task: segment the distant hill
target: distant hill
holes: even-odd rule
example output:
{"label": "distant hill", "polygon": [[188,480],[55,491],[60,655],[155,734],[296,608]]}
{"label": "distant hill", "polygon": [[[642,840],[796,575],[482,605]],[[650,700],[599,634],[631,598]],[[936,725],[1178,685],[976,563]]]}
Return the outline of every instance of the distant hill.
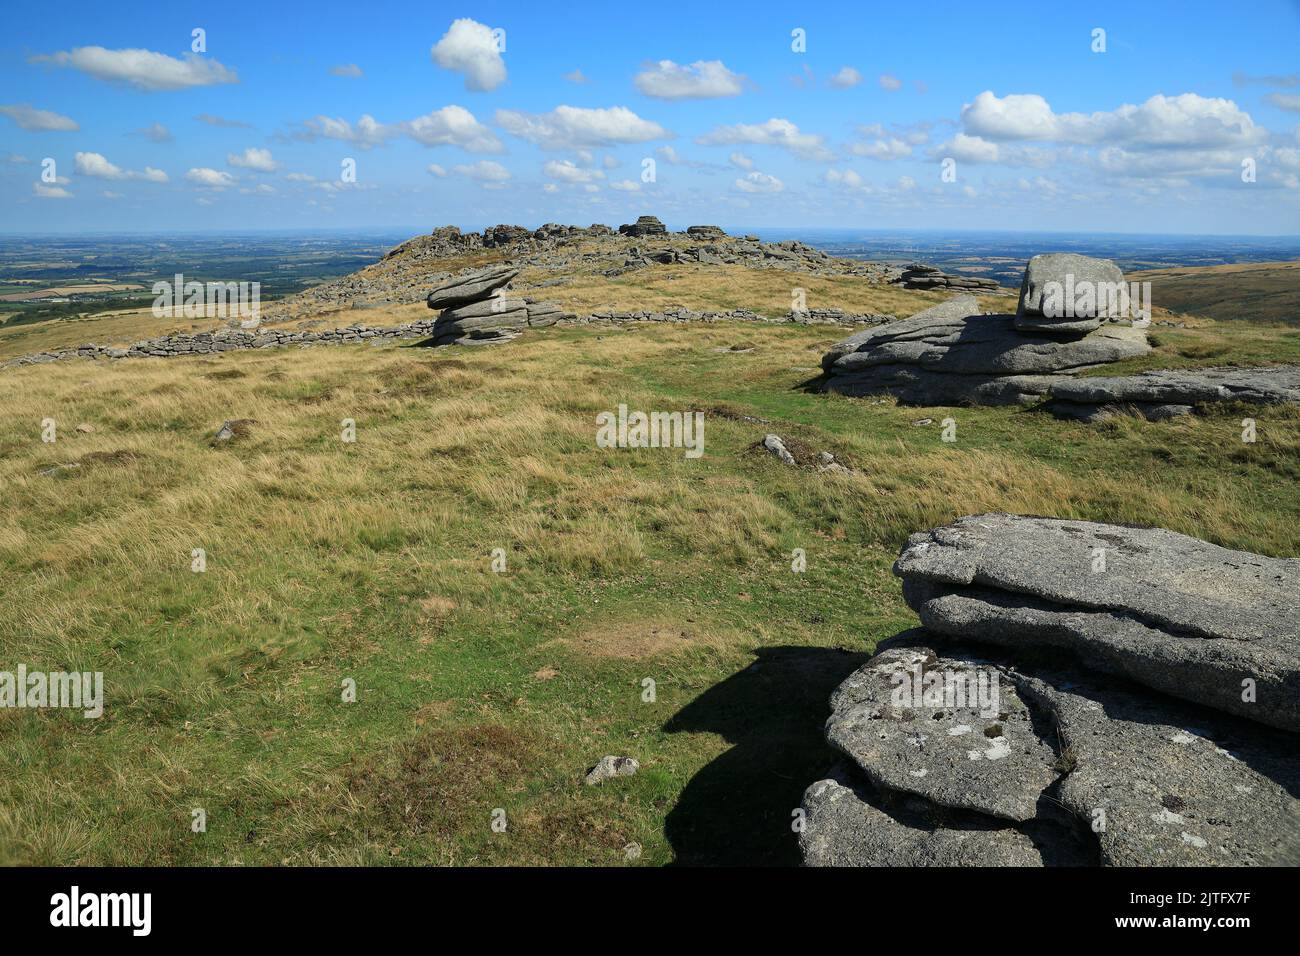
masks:
{"label": "distant hill", "polygon": [[1300,261],[1237,264],[1201,267],[1169,268],[1125,273],[1129,281],[1152,281],[1152,302],[1157,307],[1179,313],[1206,317],[1221,321],[1246,320],[1300,326]]}

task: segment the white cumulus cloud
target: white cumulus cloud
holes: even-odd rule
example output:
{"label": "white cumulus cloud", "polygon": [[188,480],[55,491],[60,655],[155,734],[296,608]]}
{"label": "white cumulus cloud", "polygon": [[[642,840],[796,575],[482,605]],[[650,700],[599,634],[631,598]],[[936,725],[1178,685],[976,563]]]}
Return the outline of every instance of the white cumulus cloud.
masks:
{"label": "white cumulus cloud", "polygon": [[491,91],[502,85],[507,78],[507,71],[491,28],[468,17],[454,20],[446,34],[431,48],[432,59],[439,67],[463,74],[465,89],[473,91]]}
{"label": "white cumulus cloud", "polygon": [[411,120],[388,124],[379,122],[371,114],[363,114],[355,124],[343,119],[321,115],[302,122],[302,129],[294,134],[294,138],[309,141],[319,138],[333,139],[349,143],[360,149],[369,149],[401,136],[406,136],[426,146],[455,146],[474,153],[499,153],[505,151],[500,140],[465,108],[455,105],[450,105]]}
{"label": "white cumulus cloud", "polygon": [[33,192],[36,197],[50,199],[68,199],[73,198],[73,194],[59,186],[48,186],[36,181],[33,185]]}
{"label": "white cumulus cloud", "polygon": [[426,146],[455,146],[472,153],[499,153],[505,151],[501,141],[467,109],[456,105],[449,105],[402,124],[401,129],[409,137]]}
{"label": "white cumulus cloud", "polygon": [[828,79],[828,83],[832,88],[841,89],[847,89],[859,85],[863,80],[862,74],[856,69],[846,65]]}
{"label": "white cumulus cloud", "polygon": [[824,136],[801,132],[796,125],[787,119],[773,118],[763,123],[753,124],[722,125],[697,138],[696,142],[702,145],[727,145],[744,143],[777,146],[804,158],[829,161],[834,156],[825,146]]}
{"label": "white cumulus cloud", "polygon": [[680,65],[671,60],[661,60],[647,66],[634,77],[634,83],[638,90],[647,96],[668,100],[731,97],[739,95],[743,90],[744,76],[733,73],[720,60],[706,61],[697,61],[689,65]]}
{"label": "white cumulus cloud", "polygon": [[584,108],[561,105],[548,113],[533,114],[512,110],[498,110],[495,115],[496,124],[511,134],[534,143],[544,149],[576,149],[584,147],[604,147],[626,143],[638,143],[658,139],[670,138],[672,134],[656,123],[643,119],[626,107]]}
{"label": "white cumulus cloud", "polygon": [[1082,145],[1125,145],[1151,148],[1241,146],[1261,142],[1268,133],[1255,125],[1251,117],[1231,100],[1186,93],[1175,96],[1155,95],[1140,105],[1125,104],[1112,111],[1056,114],[1042,96],[1035,94],[1010,94],[1002,98],[987,90],[962,108],[961,121],[967,133],[990,140],[1033,140]]}
{"label": "white cumulus cloud", "polygon": [[563,161],[548,161],[542,169],[549,178],[569,183],[589,183],[604,178],[603,171],[580,168],[568,159]]}
{"label": "white cumulus cloud", "polygon": [[227,161],[229,165],[264,172],[273,172],[278,168],[278,164],[273,160],[272,155],[269,149],[253,147],[247,147],[242,154],[227,154]]}
{"label": "white cumulus cloud", "polygon": [[507,181],[511,178],[510,172],[502,165],[492,161],[483,160],[472,164],[463,164],[454,166],[451,171],[462,176],[484,182],[500,183]]}
{"label": "white cumulus cloud", "polygon": [[238,74],[211,57],[190,53],[179,59],[158,52],[137,48],[112,50],[99,46],[88,46],[50,54],[30,57],[28,62],[75,69],[102,81],[131,87],[148,92],[162,91],[238,82]]}
{"label": "white cumulus cloud", "polygon": [[167,183],[168,178],[165,172],[148,166],[142,171],[125,170],[109,161],[101,154],[93,152],[76,152],[74,158],[74,169],[80,175],[111,180],[138,180],[157,183]]}
{"label": "white cumulus cloud", "polygon": [[784,187],[783,182],[774,176],[760,172],[756,171],[750,173],[744,178],[735,180],[734,185],[736,189],[749,193],[774,193],[782,191]]}
{"label": "white cumulus cloud", "polygon": [[225,188],[235,184],[235,179],[228,173],[210,168],[192,168],[186,173],[185,180],[204,187],[215,188]]}
{"label": "white cumulus cloud", "polygon": [[34,108],[26,104],[0,105],[0,113],[10,118],[22,129],[33,132],[56,131],[75,131],[79,129],[79,124],[71,118],[52,111]]}

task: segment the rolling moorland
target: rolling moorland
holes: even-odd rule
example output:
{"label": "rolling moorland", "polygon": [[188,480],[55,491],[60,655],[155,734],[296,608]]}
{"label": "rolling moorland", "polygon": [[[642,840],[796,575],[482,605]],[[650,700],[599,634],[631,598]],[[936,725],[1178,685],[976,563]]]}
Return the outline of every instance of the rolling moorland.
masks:
{"label": "rolling moorland", "polygon": [[[1300,553],[1300,409],[1223,406],[1165,423],[1118,416],[1096,424],[1061,421],[1033,407],[921,408],[813,392],[820,356],[847,332],[839,325],[724,322],[553,326],[489,348],[396,346],[234,351],[213,357],[63,362],[0,370],[0,467],[4,478],[0,554],[7,606],[0,632],[6,658],[54,669],[104,671],[105,716],[0,710],[0,863],[181,864],[662,864],[798,862],[790,811],[835,757],[822,735],[829,694],[882,640],[916,623],[889,568],[909,534],[988,510],[1157,526],[1277,557]],[[657,261],[619,274],[582,256],[611,238],[526,267],[517,284],[577,312],[663,308],[788,310],[792,287],[805,288],[810,306],[906,316],[948,298],[841,271]],[[1153,351],[1115,370],[1300,361],[1295,263],[1153,272]],[[393,325],[429,316],[421,299],[441,275],[503,259],[501,251],[421,258],[419,246],[361,270],[370,291],[329,312],[301,296],[267,310],[269,327]],[[0,360],[89,341],[119,343],[218,324],[130,310],[0,327]],[[702,410],[706,453],[597,448],[595,416],[623,404],[635,409]],[[834,454],[850,475],[786,467],[757,446],[768,431]],[[584,787],[583,774],[604,754],[632,754],[643,769],[615,786]],[[979,296],[985,309],[1014,309],[1014,288]],[[212,433],[226,420],[243,420],[234,441],[214,443]],[[1241,417],[1258,419],[1258,442],[1241,442]],[[941,442],[939,420],[956,419],[957,442]],[[57,443],[39,440],[45,418],[58,422]],[[206,811],[207,832],[191,831],[193,809]],[[356,421],[356,442],[341,440],[341,420]],[[356,680],[356,703],[341,700],[343,680]],[[191,571],[193,549],[205,550],[207,571]],[[807,571],[792,572],[793,550],[807,553]],[[506,571],[492,571],[493,549],[505,550]],[[503,833],[490,825],[499,807],[510,823]]]}

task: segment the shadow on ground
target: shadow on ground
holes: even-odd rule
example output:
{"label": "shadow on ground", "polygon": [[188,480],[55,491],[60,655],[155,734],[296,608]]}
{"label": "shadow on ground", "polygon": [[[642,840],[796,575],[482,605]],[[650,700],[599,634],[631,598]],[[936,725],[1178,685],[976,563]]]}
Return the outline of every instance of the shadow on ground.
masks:
{"label": "shadow on ground", "polygon": [[664,724],[667,732],[709,732],[721,735],[735,746],[700,770],[685,787],[678,802],[665,820],[665,833],[674,850],[677,865],[796,865],[800,861],[790,815],[800,804],[803,791],[837,761],[837,754],[826,744],[823,732],[832,691],[870,656],[865,653],[818,647],[775,647],[757,649],[754,663],[701,694]]}

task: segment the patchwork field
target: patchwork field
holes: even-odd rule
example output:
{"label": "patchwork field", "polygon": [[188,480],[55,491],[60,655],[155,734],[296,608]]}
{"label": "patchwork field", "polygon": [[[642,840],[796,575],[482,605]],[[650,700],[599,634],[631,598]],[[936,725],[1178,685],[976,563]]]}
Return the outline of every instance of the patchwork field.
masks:
{"label": "patchwork field", "polygon": [[[0,863],[175,864],[624,864],[797,862],[790,811],[833,758],[821,736],[830,692],[880,640],[914,624],[889,567],[908,534],[988,509],[1153,525],[1268,555],[1300,554],[1300,410],[1257,408],[1258,442],[1242,443],[1239,408],[1158,424],[1130,418],[1083,426],[1025,408],[900,408],[891,401],[820,395],[805,388],[840,328],[736,323],[545,329],[490,349],[398,347],[232,352],[218,358],[64,363],[0,371],[1,575],[6,596],[0,638],[5,658],[48,670],[103,671],[107,704],[100,720],[54,711],[0,710]],[[1201,322],[1194,329],[1153,328],[1156,350],[1134,367],[1295,360],[1300,334],[1282,327]],[[680,449],[598,449],[595,416],[623,403],[636,410],[705,411],[705,455],[688,461]],[[832,452],[854,470],[848,477],[788,468],[753,447],[769,431]],[[582,775],[603,754],[631,754],[643,765],[638,776],[585,788]],[[573,303],[680,292],[682,286],[598,290],[573,280]],[[7,356],[44,347],[61,323],[0,335]],[[718,300],[759,308],[779,287],[719,289]],[[237,440],[216,446],[210,436],[227,419],[250,420]],[[348,320],[394,325],[405,310],[355,312]],[[939,297],[882,290],[908,299],[879,304],[885,312]],[[99,342],[130,327],[76,327]],[[940,420],[957,420],[957,442],[940,441]],[[41,442],[41,420],[55,419],[58,441]],[[192,832],[193,810],[206,811],[206,833]],[[795,548],[807,554],[806,573],[791,570]],[[356,421],[356,442],[342,440],[343,419]],[[191,571],[194,549],[205,551],[206,572]]]}

